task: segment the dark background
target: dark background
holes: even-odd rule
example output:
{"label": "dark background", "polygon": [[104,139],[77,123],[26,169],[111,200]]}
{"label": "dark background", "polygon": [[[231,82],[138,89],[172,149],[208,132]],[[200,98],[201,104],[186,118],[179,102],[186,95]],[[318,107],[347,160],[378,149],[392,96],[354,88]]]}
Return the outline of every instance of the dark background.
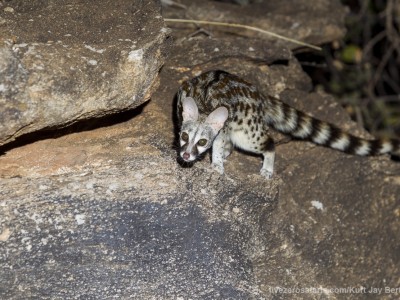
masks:
{"label": "dark background", "polygon": [[300,54],[296,55],[302,62],[304,68],[312,78],[316,89],[323,88],[328,92],[334,94],[350,114],[354,120],[364,127],[374,135],[396,138],[400,137],[400,66],[399,62],[400,46],[399,24],[400,4],[398,0],[342,0],[342,3],[349,7],[349,13],[346,19],[347,34],[343,40],[338,40],[324,46],[324,53]]}

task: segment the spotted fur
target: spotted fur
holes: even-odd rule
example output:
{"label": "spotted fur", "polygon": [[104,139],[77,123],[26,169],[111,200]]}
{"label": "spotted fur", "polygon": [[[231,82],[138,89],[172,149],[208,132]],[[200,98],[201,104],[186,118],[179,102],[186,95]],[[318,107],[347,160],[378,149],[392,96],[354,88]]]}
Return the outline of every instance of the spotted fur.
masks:
{"label": "spotted fur", "polygon": [[[195,161],[199,155],[212,147],[212,163],[214,168],[221,173],[224,173],[223,162],[231,152],[234,146],[253,153],[261,154],[265,157],[260,173],[267,178],[272,178],[275,152],[274,142],[268,134],[270,128],[298,139],[308,140],[314,143],[352,154],[365,156],[370,155],[389,154],[400,155],[400,145],[398,140],[388,140],[382,139],[368,140],[356,137],[331,124],[316,119],[287,105],[280,100],[262,95],[253,85],[236,76],[223,71],[209,71],[183,83],[178,92],[177,109],[181,124],[180,135],[180,157],[185,161]],[[205,139],[207,143],[203,145]]]}

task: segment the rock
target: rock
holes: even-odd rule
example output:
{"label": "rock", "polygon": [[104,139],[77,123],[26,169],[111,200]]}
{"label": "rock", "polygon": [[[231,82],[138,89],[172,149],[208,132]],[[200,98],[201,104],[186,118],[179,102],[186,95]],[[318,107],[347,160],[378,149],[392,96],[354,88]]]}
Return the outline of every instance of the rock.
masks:
{"label": "rock", "polygon": [[166,33],[160,13],[160,6],[153,1],[136,1],[135,4],[127,0],[111,1],[97,1],[95,10],[91,1],[80,1],[75,3],[62,1],[15,1],[7,1],[7,10],[0,13],[0,20],[3,20],[0,30],[0,145],[11,142],[22,135],[42,129],[54,129],[69,125],[83,119],[102,117],[109,114],[134,108],[148,100],[158,83],[158,72],[164,61]]}
{"label": "rock", "polygon": [[[221,68],[239,75],[259,86],[263,93],[275,96],[322,119],[333,122],[356,134],[366,135],[349,118],[334,100],[326,94],[313,92],[310,80],[287,49],[278,45],[231,36],[188,36],[187,28],[172,31],[177,40],[170,49],[171,55],[160,73],[160,85],[149,103],[134,110],[101,119],[83,121],[48,139],[39,140],[10,150],[0,157],[0,299],[34,298],[135,299],[342,299],[344,295],[336,292],[334,288],[371,287],[397,287],[400,272],[398,252],[400,231],[398,194],[400,167],[387,157],[369,158],[350,156],[306,142],[292,141],[277,146],[276,175],[270,182],[258,175],[262,159],[236,151],[228,158],[224,176],[212,172],[208,155],[191,168],[178,165],[174,147],[173,98],[181,82],[205,70]],[[285,295],[283,288],[316,289],[299,295],[300,289]],[[167,16],[181,10],[170,7],[164,11]],[[397,295],[393,292],[386,295],[395,299]],[[348,297],[359,298],[349,291]]]}
{"label": "rock", "polygon": [[[3,278],[0,282],[0,297],[9,299],[23,297],[42,298],[47,296],[66,298],[132,297],[137,299],[189,297],[208,299],[223,298],[241,299],[261,295],[254,276],[250,257],[261,249],[258,233],[253,231],[261,225],[259,217],[270,214],[277,195],[276,182],[266,182],[259,176],[254,176],[250,184],[258,182],[259,188],[253,188],[248,183],[225,177],[220,177],[209,171],[208,163],[188,170],[176,164],[176,155],[170,144],[172,125],[169,121],[169,116],[155,104],[146,107],[140,115],[126,123],[61,137],[51,146],[53,140],[44,140],[11,151],[1,159],[0,237],[0,272]],[[170,133],[155,135],[166,126]]]}
{"label": "rock", "polygon": [[[164,15],[170,18],[177,18],[232,23],[246,25],[255,27],[290,38],[309,43],[319,45],[339,39],[343,37],[346,31],[344,24],[344,18],[346,13],[346,9],[339,0],[303,1],[305,0],[291,0],[275,2],[266,0],[244,6],[214,1],[203,1],[183,0],[179,2],[186,6],[188,10],[168,10]],[[232,33],[237,36],[245,36],[266,41],[270,44],[276,44],[280,47],[288,47],[291,49],[299,48],[299,45],[279,39],[266,34],[238,28],[234,28],[204,25],[199,25],[203,28],[208,30],[214,36],[223,37],[228,32]],[[173,28],[194,28],[194,25],[182,24],[171,22],[167,24]]]}

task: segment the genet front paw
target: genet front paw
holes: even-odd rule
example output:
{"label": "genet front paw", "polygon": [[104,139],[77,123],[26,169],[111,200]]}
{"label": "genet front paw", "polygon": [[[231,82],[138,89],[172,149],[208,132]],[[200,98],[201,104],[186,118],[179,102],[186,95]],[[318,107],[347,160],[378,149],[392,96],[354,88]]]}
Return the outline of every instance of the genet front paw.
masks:
{"label": "genet front paw", "polygon": [[260,171],[260,174],[267,179],[272,179],[273,176],[273,172],[262,168]]}
{"label": "genet front paw", "polygon": [[218,165],[213,163],[212,166],[213,169],[217,172],[222,175],[223,173],[224,175],[224,169],[223,165]]}

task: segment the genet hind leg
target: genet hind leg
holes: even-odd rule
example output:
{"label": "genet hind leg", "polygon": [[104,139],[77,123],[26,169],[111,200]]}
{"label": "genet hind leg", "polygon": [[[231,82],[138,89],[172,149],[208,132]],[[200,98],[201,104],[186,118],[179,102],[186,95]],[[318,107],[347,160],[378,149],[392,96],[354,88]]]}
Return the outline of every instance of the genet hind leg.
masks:
{"label": "genet hind leg", "polygon": [[262,152],[264,158],[263,161],[263,165],[260,171],[260,174],[268,179],[271,179],[273,175],[274,171],[275,150],[275,145],[273,139],[269,137],[266,137],[266,140],[262,143],[260,145],[260,149]]}

